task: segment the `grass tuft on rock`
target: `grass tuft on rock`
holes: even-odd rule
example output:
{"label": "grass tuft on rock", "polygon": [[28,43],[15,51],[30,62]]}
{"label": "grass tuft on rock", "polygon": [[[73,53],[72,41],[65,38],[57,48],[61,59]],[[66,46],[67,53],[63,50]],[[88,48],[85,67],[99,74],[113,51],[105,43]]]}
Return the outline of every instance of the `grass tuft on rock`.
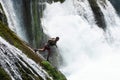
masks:
{"label": "grass tuft on rock", "polygon": [[11,80],[10,76],[8,75],[4,69],[0,67],[0,80]]}
{"label": "grass tuft on rock", "polygon": [[63,74],[55,68],[47,61],[42,61],[41,63],[43,67],[53,79],[54,80],[67,80]]}

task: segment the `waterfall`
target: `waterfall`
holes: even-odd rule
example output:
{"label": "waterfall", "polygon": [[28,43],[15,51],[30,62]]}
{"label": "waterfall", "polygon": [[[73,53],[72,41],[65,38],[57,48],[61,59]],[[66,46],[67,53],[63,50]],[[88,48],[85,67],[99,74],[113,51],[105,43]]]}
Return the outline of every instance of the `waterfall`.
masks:
{"label": "waterfall", "polygon": [[43,69],[42,68],[42,67],[36,63],[31,59],[26,56],[23,52],[13,46],[7,42],[2,38],[0,36],[0,56],[1,54],[0,59],[0,64],[3,69],[4,67],[4,70],[8,73],[12,80],[24,80],[24,73],[27,78],[28,76],[28,79],[33,80],[35,80],[38,76],[38,78],[42,78],[42,80],[47,80],[49,78],[51,80],[53,79],[47,74],[47,72]]}
{"label": "waterfall", "polygon": [[106,5],[104,2],[104,4],[100,2],[102,1],[98,1],[98,5],[99,5],[104,15],[106,24],[107,24],[107,29],[106,33],[107,31],[106,35],[108,35],[106,37],[111,39],[107,39],[108,41],[117,45],[118,44],[120,44],[119,42],[120,38],[119,36],[118,38],[119,34],[118,35],[119,32],[120,20],[118,15],[112,6],[109,1],[106,1]]}
{"label": "waterfall", "polygon": [[117,15],[114,9],[111,4],[108,0],[104,3],[103,4],[102,0],[97,0],[97,3],[104,15],[105,19],[107,25],[106,32],[105,32],[101,29],[97,25],[90,7],[88,1],[86,0],[66,0],[65,2],[61,4],[60,2],[50,4],[46,4],[46,9],[44,10],[44,14],[42,19],[42,23],[43,27],[45,33],[51,37],[54,37],[59,36],[60,40],[57,45],[58,45],[59,51],[63,58],[64,63],[61,67],[60,69],[66,76],[68,80],[119,80],[120,78],[119,74],[120,74],[120,48],[120,43],[119,45],[120,38],[119,33],[120,35],[120,29],[119,23],[120,19]]}
{"label": "waterfall", "polygon": [[4,10],[7,17],[8,23],[9,28],[13,31],[21,38],[26,41],[28,41],[27,38],[26,34],[24,33],[26,33],[24,27],[24,26],[22,19],[22,15],[21,17],[22,13],[21,15],[22,9],[21,11],[22,1],[19,1],[17,4],[17,0],[13,1],[15,0],[10,0],[4,1],[6,0],[0,0],[0,2],[2,5]]}

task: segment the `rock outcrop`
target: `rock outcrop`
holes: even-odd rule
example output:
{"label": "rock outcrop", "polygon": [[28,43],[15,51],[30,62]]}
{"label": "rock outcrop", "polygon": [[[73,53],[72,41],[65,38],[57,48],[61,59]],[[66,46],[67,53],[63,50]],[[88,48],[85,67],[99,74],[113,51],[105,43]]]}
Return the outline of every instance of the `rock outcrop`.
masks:
{"label": "rock outcrop", "polygon": [[3,80],[14,80],[12,79],[21,80],[66,80],[65,76],[59,71],[53,67],[50,63],[46,61],[38,54],[34,53],[33,49],[29,46],[29,44],[21,40],[14,32],[10,30],[7,24],[7,18],[6,18],[2,8],[0,8],[1,13],[0,18],[0,55],[1,53],[0,62],[0,79]]}
{"label": "rock outcrop", "polygon": [[[95,16],[96,21],[99,27],[104,29],[105,31],[106,26],[104,16],[100,8],[97,3],[97,0],[88,0],[92,9]],[[106,0],[102,0],[104,1]],[[103,1],[103,3],[104,3],[104,2]]]}

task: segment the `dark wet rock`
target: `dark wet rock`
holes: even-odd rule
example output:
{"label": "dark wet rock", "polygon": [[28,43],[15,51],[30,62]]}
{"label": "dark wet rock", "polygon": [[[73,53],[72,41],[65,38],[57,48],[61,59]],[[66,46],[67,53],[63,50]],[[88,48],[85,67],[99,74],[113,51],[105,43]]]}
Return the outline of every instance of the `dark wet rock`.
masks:
{"label": "dark wet rock", "polygon": [[[88,0],[92,9],[97,23],[99,27],[105,30],[106,26],[104,16],[101,10],[96,1],[98,0]],[[105,3],[105,0],[103,0],[103,3]]]}
{"label": "dark wet rock", "polygon": [[0,22],[1,20],[4,24],[8,25],[6,16],[4,12],[1,4],[0,5]]}

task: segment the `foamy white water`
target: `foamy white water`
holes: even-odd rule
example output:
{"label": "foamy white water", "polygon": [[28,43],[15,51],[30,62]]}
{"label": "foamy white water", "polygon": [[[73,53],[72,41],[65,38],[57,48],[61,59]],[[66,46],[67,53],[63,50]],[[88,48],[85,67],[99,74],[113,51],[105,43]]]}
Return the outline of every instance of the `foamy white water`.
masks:
{"label": "foamy white water", "polygon": [[98,1],[98,5],[99,5],[104,15],[107,27],[107,32],[106,30],[108,36],[106,36],[112,39],[108,40],[112,43],[116,44],[117,46],[119,44],[120,46],[120,42],[118,41],[120,41],[120,37],[118,36],[120,36],[119,31],[120,33],[120,19],[117,14],[115,10],[112,6],[110,2],[107,0],[106,1],[106,6],[105,3],[103,7],[102,4],[99,4],[102,2]]}
{"label": "foamy white water", "polygon": [[[68,80],[120,80],[120,55],[120,46],[118,40],[117,41],[116,38],[111,39],[118,45],[114,45],[114,43],[108,43],[106,40],[106,34],[102,29],[98,28],[98,27],[95,23],[92,12],[90,12],[91,9],[89,6],[87,0],[81,0],[78,5],[80,5],[84,4],[84,7],[80,7],[78,6],[80,9],[79,11],[74,4],[72,0],[68,0],[62,4],[58,2],[58,3],[47,4],[47,6],[44,12],[44,16],[42,20],[43,28],[44,28],[44,32],[51,37],[55,37],[58,36],[60,37],[60,41],[58,43],[59,50],[64,60],[64,65],[60,69],[65,75],[66,76]],[[114,36],[118,37],[118,39],[120,38],[119,33],[120,35],[120,30],[118,25],[115,24],[117,24],[119,19],[115,12],[112,13],[108,15],[103,11],[104,9],[102,10],[103,12],[106,20],[112,17],[117,17],[115,18],[111,18],[114,19],[115,22],[112,23],[113,26],[117,27],[117,30],[119,31],[116,32],[117,36],[115,34],[111,35],[113,38]],[[107,8],[109,7],[112,9],[106,9],[105,11],[109,10],[112,12],[111,10],[115,10],[114,9],[111,4],[107,1]],[[112,27],[109,33],[113,33],[114,30],[111,30],[115,28],[111,26]],[[81,16],[79,13],[84,8],[84,14],[83,12]],[[111,24],[108,20],[107,24],[107,28],[109,23],[110,26]],[[78,1],[76,0],[74,0],[74,3],[78,3]],[[109,40],[111,37],[107,37]],[[90,9],[90,10],[87,11],[87,9]],[[109,35],[107,35],[107,36],[111,36]],[[89,17],[87,16],[90,15]],[[116,18],[117,18],[117,22],[116,19]]]}
{"label": "foamy white water", "polygon": [[[0,56],[1,54],[0,59],[0,63],[2,64],[0,64],[3,69],[4,67],[4,69],[10,76],[12,80],[23,80],[22,77],[21,73],[20,72],[18,67],[16,66],[19,65],[22,67],[23,65],[25,69],[26,68],[32,72],[32,74],[33,74],[37,76],[40,75],[43,80],[47,80],[46,77],[51,78],[49,79],[53,80],[44,69],[41,69],[43,68],[31,59],[27,57],[24,53],[12,45],[7,42],[1,37],[0,38]],[[31,75],[31,74],[29,74],[33,79],[34,80],[34,79]],[[22,65],[19,64],[22,63]]]}

